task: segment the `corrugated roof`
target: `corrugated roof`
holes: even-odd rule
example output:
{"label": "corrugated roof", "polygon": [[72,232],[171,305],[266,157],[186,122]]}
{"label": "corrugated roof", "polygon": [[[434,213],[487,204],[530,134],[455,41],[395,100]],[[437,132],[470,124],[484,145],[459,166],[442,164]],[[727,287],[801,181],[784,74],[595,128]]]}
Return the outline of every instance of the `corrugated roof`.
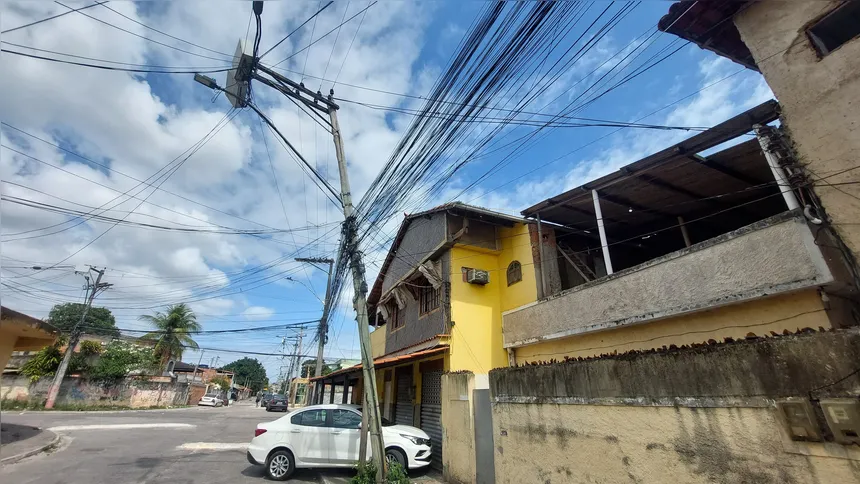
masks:
{"label": "corrugated roof", "polygon": [[[446,352],[449,346],[446,345],[442,345],[433,348],[403,355],[388,357],[383,356],[374,360],[374,365],[377,369],[386,367],[431,355]],[[336,371],[324,376],[311,378],[310,381],[316,381],[322,379],[330,379],[337,376],[360,371],[363,365],[359,364],[352,367]]]}

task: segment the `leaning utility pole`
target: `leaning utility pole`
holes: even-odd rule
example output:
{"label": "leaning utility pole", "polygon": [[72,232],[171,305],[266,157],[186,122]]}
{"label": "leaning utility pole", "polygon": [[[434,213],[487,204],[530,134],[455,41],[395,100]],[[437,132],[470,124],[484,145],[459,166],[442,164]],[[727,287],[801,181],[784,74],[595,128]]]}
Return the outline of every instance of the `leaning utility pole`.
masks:
{"label": "leaning utility pole", "polygon": [[314,376],[318,377],[322,376],[323,354],[327,336],[327,322],[330,310],[331,302],[331,289],[333,266],[334,260],[330,258],[296,258],[295,260],[299,262],[316,263],[327,263],[329,267],[327,273],[328,275],[324,303],[323,313],[320,319],[318,330],[318,345]]}
{"label": "leaning utility pole", "polygon": [[[366,299],[368,290],[365,278],[365,270],[358,244],[357,223],[352,199],[342,138],[336,112],[339,107],[333,100],[334,91],[330,90],[329,96],[323,96],[320,91],[315,92],[261,64],[253,47],[249,49],[245,42],[240,40],[232,62],[232,67],[227,73],[227,83],[225,88],[220,88],[215,80],[205,75],[195,74],[195,81],[215,90],[224,92],[233,106],[237,108],[249,107],[256,112],[318,180],[341,203],[344,216],[342,256],[349,260],[354,290],[354,306],[357,316],[361,353],[365,403],[362,410],[369,416],[369,424],[361,427],[361,442],[366,443],[369,434],[373,459],[378,470],[376,482],[383,482],[387,469],[387,463],[384,454],[376,379],[368,326],[369,322]],[[250,83],[252,79],[277,90],[297,104],[309,108],[314,121],[327,123],[333,137],[340,178],[340,197],[336,196],[336,191],[295,148],[273,123],[250,99]],[[258,19],[263,9],[263,2],[254,1],[253,10]],[[328,120],[320,113],[328,114]]]}
{"label": "leaning utility pole", "polygon": [[[73,328],[71,332],[65,354],[56,372],[54,379],[48,392],[45,408],[49,409],[53,408],[70,361],[76,347],[79,341],[88,312],[96,295],[101,291],[109,288],[112,284],[100,282],[106,269],[98,270],[91,266],[89,270],[84,275],[87,282],[86,288],[88,297],[79,321]],[[94,284],[90,284],[90,272],[95,271],[98,275]]]}

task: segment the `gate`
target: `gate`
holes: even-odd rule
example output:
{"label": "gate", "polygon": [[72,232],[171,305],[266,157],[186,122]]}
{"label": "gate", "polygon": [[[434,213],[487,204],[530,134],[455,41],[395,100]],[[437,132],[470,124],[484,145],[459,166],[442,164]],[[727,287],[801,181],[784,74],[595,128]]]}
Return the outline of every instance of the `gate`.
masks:
{"label": "gate", "polygon": [[421,416],[421,423],[420,428],[430,436],[432,444],[432,452],[431,467],[437,470],[442,470],[442,436],[441,413],[441,384],[442,370],[435,370],[422,373]]}
{"label": "gate", "polygon": [[396,369],[395,373],[396,385],[395,412],[394,419],[395,423],[404,425],[413,426],[413,401],[412,390],[413,382],[412,365],[406,367]]}

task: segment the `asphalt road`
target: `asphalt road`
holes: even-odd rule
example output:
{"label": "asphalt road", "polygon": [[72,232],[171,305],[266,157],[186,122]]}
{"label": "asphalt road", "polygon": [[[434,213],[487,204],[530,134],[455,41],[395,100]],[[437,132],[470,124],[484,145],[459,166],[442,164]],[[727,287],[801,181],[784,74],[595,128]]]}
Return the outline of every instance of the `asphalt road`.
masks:
{"label": "asphalt road", "polygon": [[[55,452],[40,455],[0,468],[0,481],[20,484],[37,483],[41,484],[160,483],[182,484],[255,483],[267,482],[262,467],[248,464],[243,446],[251,440],[257,423],[276,419],[280,415],[268,413],[243,401],[236,406],[216,408],[204,407],[158,411],[92,412],[3,412],[3,421],[52,429],[63,437],[61,446]],[[321,482],[322,476],[318,472],[299,470],[291,482]],[[349,474],[341,471],[327,477],[325,482],[346,481]]]}

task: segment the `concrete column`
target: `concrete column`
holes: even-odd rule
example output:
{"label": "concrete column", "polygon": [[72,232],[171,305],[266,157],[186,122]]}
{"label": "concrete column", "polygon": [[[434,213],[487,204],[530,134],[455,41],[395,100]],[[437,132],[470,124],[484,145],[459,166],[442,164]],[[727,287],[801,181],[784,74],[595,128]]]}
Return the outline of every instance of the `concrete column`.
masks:
{"label": "concrete column", "polygon": [[614,273],[612,266],[605,229],[598,193],[596,190],[592,190],[593,203],[598,226],[599,236],[607,275]]}
{"label": "concrete column", "polygon": [[679,225],[683,238],[686,247],[688,248],[692,245],[690,237],[684,220],[682,216],[678,216],[677,218]]}

